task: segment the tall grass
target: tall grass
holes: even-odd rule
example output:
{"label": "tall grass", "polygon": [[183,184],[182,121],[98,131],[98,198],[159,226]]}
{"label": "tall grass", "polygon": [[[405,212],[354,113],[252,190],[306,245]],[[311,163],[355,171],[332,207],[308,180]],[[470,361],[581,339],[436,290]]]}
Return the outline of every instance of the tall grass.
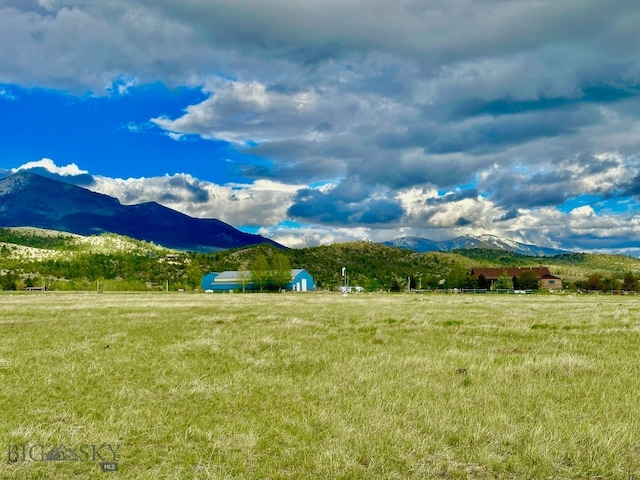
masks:
{"label": "tall grass", "polygon": [[[0,445],[5,453],[0,462],[0,478],[132,478],[136,479],[313,478],[588,478],[629,479],[640,475],[640,407],[637,393],[640,364],[640,302],[637,297],[384,295],[252,295],[48,293],[2,294],[0,316]],[[97,461],[9,461],[11,445],[79,448],[79,445],[119,445],[117,473],[101,473]]]}

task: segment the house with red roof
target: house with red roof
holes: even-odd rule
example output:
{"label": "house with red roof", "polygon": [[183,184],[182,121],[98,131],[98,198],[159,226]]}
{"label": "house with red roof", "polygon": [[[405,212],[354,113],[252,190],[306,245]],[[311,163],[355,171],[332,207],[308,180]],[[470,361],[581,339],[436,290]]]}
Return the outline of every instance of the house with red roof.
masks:
{"label": "house with red roof", "polygon": [[481,267],[472,269],[471,276],[476,278],[482,276],[488,281],[490,285],[499,278],[504,275],[508,276],[509,278],[518,277],[525,272],[531,271],[535,273],[539,281],[540,289],[559,290],[563,288],[562,278],[552,275],[547,267],[538,267]]}

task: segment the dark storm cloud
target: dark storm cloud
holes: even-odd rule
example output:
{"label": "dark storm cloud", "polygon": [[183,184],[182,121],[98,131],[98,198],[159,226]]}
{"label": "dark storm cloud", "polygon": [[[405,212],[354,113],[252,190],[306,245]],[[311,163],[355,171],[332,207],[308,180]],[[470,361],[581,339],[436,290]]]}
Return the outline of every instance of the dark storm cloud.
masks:
{"label": "dark storm cloud", "polygon": [[451,188],[462,183],[468,183],[478,171],[488,167],[495,161],[487,156],[481,157],[465,157],[458,155],[428,155],[421,151],[413,152],[409,155],[403,155],[395,150],[386,154],[382,153],[365,159],[351,161],[348,165],[347,175],[358,175],[362,181],[370,185],[383,185],[393,189],[404,189],[416,186],[429,185],[436,186],[440,188]]}
{"label": "dark storm cloud", "polygon": [[184,192],[188,195],[188,200],[197,203],[205,203],[209,201],[209,192],[196,184],[188,180],[184,177],[172,176],[168,182],[168,186],[173,190]]}
{"label": "dark storm cloud", "polygon": [[554,240],[566,245],[572,245],[576,250],[589,251],[605,249],[619,249],[638,248],[638,244],[637,235],[632,232],[619,233],[614,237],[606,235],[598,235],[598,233],[579,233],[577,234],[572,232],[568,235],[561,235],[563,234],[554,235]]}
{"label": "dark storm cloud", "polygon": [[562,205],[567,200],[585,195],[597,196],[602,199],[627,197],[633,195],[632,184],[628,179],[640,174],[640,166],[637,161],[629,161],[618,156],[604,156],[584,153],[575,157],[531,167],[521,166],[514,169],[495,168],[480,181],[479,188],[488,194],[490,198],[505,208],[533,208],[544,206]]}
{"label": "dark storm cloud", "polygon": [[567,172],[558,172],[542,174],[522,175],[509,171],[496,171],[492,177],[487,178],[481,187],[492,192],[491,197],[499,204],[511,209],[522,207],[526,208],[562,204],[567,198],[568,192],[565,187],[570,178]]}
{"label": "dark storm cloud", "polygon": [[640,174],[638,174],[627,183],[622,186],[622,196],[634,196],[640,198]]}
{"label": "dark storm cloud", "polygon": [[580,128],[596,124],[602,123],[602,116],[598,109],[578,105],[561,109],[544,111],[533,109],[529,111],[495,116],[486,115],[477,117],[471,116],[456,122],[439,123],[425,114],[421,120],[407,125],[404,131],[395,133],[383,132],[374,139],[378,148],[393,151],[400,151],[407,148],[422,148],[426,152],[433,155],[444,155],[452,153],[463,153],[470,156],[476,156],[504,150],[514,146],[523,145],[544,138],[571,135],[579,132]]}
{"label": "dark storm cloud", "polygon": [[372,198],[360,191],[343,186],[339,186],[328,192],[322,192],[318,190],[306,189],[300,190],[293,199],[293,203],[288,211],[288,215],[295,219],[336,225],[345,224],[367,225],[384,224],[398,221],[403,215],[403,208],[394,200],[382,198]]}
{"label": "dark storm cloud", "polygon": [[508,211],[502,216],[498,219],[495,221],[502,222],[503,222],[511,220],[518,218],[519,214],[518,210],[514,208],[513,208]]}
{"label": "dark storm cloud", "polygon": [[441,135],[436,138],[432,144],[426,144],[424,149],[434,154],[441,154],[465,152],[471,155],[482,154],[503,149],[515,145],[519,145],[545,137],[553,137],[575,133],[580,126],[584,126],[593,122],[571,112],[564,111],[544,115],[522,114],[492,118],[484,117],[482,121],[459,125],[443,130]]}
{"label": "dark storm cloud", "polygon": [[472,188],[449,193],[443,196],[438,197],[430,198],[426,200],[425,204],[429,206],[436,206],[459,201],[465,199],[472,199],[476,198],[480,194],[479,190]]}
{"label": "dark storm cloud", "polygon": [[[334,152],[324,146],[318,146],[316,142],[299,140],[297,141],[283,141],[266,143],[241,151],[256,157],[256,163],[246,163],[238,167],[244,176],[251,178],[267,178],[296,183],[310,182],[310,183],[339,176],[344,172],[344,161],[340,156],[340,152]],[[266,158],[270,161],[260,160]]]}
{"label": "dark storm cloud", "polygon": [[622,22],[621,18],[633,18],[637,11],[633,2],[622,0],[606,2],[586,2],[578,0],[568,0],[561,2],[473,2],[446,0],[389,2],[351,1],[299,2],[291,0],[278,2],[215,0],[192,0],[188,2],[175,2],[171,0],[146,0],[131,3],[145,5],[182,24],[189,25],[203,42],[220,47],[230,45],[242,53],[284,57],[297,63],[319,63],[363,52],[375,50],[408,57],[430,65],[491,55],[506,55],[521,51],[527,52],[544,45],[589,44],[595,51],[597,47],[619,50],[623,53],[633,48],[624,42],[639,38],[632,21]]}
{"label": "dark storm cloud", "polygon": [[307,159],[299,161],[285,164],[279,163],[264,163],[246,164],[238,166],[238,170],[244,177],[252,179],[271,179],[289,183],[303,183],[323,180],[331,176],[343,171],[341,163],[337,160],[333,159]]}
{"label": "dark storm cloud", "polygon": [[499,117],[537,111],[550,111],[562,109],[577,105],[614,103],[623,100],[637,97],[640,92],[640,85],[623,85],[619,86],[608,84],[607,80],[618,82],[625,76],[624,72],[614,76],[610,71],[603,84],[581,86],[577,83],[572,91],[566,92],[564,96],[546,97],[542,92],[536,97],[523,99],[515,98],[510,94],[503,97],[485,99],[480,97],[466,96],[448,99],[440,104],[434,115],[435,118],[444,121],[457,121],[472,117],[484,116]]}

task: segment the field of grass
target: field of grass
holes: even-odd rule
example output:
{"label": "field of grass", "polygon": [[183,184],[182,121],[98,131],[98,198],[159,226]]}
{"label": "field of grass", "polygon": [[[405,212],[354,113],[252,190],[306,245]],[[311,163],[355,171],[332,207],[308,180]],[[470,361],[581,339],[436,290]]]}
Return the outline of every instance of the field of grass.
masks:
{"label": "field of grass", "polygon": [[[140,479],[276,479],[573,478],[640,479],[640,297],[584,296],[447,295],[227,294],[28,293],[0,294],[0,437],[0,478],[26,479],[113,478]],[[118,471],[103,473],[99,463],[116,461]]]}

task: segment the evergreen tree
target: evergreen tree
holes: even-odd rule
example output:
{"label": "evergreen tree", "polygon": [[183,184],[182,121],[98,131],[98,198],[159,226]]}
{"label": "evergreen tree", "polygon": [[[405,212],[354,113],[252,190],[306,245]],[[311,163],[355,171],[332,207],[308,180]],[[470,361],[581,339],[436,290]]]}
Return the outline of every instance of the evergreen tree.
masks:
{"label": "evergreen tree", "polygon": [[603,279],[603,290],[608,291],[616,290],[620,289],[620,284],[619,280],[614,274]]}
{"label": "evergreen tree", "polygon": [[588,290],[602,290],[603,288],[603,279],[602,275],[598,274],[593,274],[588,277],[588,278],[585,285]]}
{"label": "evergreen tree", "polygon": [[638,278],[631,272],[629,272],[624,275],[622,288],[627,291],[631,291],[635,292],[639,290],[639,282]]}
{"label": "evergreen tree", "polygon": [[532,270],[525,270],[518,276],[514,278],[514,288],[518,289],[527,290],[537,290],[539,287],[539,282],[537,274]]}
{"label": "evergreen tree", "polygon": [[16,290],[17,286],[16,282],[18,278],[18,275],[12,272],[8,272],[0,276],[0,287],[4,290]]}
{"label": "evergreen tree", "polygon": [[401,286],[397,279],[398,278],[394,278],[391,283],[390,287],[390,291],[393,292],[400,292],[401,290]]}

